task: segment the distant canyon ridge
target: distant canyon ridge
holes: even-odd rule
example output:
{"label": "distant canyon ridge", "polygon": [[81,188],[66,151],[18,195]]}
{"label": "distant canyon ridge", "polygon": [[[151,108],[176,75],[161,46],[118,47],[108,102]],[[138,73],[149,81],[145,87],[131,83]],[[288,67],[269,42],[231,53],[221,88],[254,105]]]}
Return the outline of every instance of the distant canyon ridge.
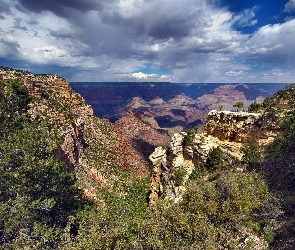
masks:
{"label": "distant canyon ridge", "polygon": [[86,102],[92,106],[96,116],[107,118],[114,123],[125,116],[129,117],[131,112],[139,119],[153,128],[167,131],[170,135],[183,130],[200,126],[206,121],[207,115],[210,110],[237,110],[232,106],[237,102],[243,102],[245,110],[253,102],[261,103],[267,97],[271,96],[280,89],[284,88],[288,84],[282,83],[261,83],[233,84],[211,83],[207,84],[197,83],[192,84],[178,83],[159,83],[111,82],[103,83],[89,82],[85,83],[81,82],[72,82],[71,87],[85,98]]}

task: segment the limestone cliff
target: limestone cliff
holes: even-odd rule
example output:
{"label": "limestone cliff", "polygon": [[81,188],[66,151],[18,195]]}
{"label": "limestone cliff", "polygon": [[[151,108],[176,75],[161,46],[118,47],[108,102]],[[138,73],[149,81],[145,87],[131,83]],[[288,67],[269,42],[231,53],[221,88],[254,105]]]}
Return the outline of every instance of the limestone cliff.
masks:
{"label": "limestone cliff", "polygon": [[[210,111],[202,133],[192,133],[188,143],[188,132],[175,133],[172,138],[168,150],[161,147],[156,148],[154,152],[149,156],[153,166],[152,172],[150,200],[150,204],[154,203],[160,195],[164,194],[168,197],[176,201],[180,198],[182,193],[185,189],[185,183],[198,163],[204,164],[208,157],[210,150],[219,146],[224,153],[226,159],[232,167],[240,168],[239,161],[243,157],[240,148],[248,143],[252,140],[256,141],[260,144],[266,144],[273,140],[281,130],[278,121],[275,121],[259,113],[220,111]],[[176,185],[177,171],[185,171],[181,185]]]}
{"label": "limestone cliff", "polygon": [[258,140],[269,139],[275,137],[277,133],[281,131],[279,124],[279,120],[272,120],[265,116],[260,113],[238,112],[226,111],[218,111],[214,110],[209,112],[207,120],[204,125],[205,132],[223,141],[230,141],[246,143],[252,140]]}

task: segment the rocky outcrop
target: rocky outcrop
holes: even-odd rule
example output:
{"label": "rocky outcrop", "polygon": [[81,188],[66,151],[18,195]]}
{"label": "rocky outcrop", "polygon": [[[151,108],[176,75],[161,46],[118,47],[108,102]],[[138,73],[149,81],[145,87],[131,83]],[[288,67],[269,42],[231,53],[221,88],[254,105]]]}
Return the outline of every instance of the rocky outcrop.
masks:
{"label": "rocky outcrop", "polygon": [[252,140],[263,140],[273,138],[281,131],[279,124],[279,120],[273,120],[259,113],[240,112],[222,111],[218,111],[214,110],[209,112],[207,120],[204,125],[204,130],[209,134],[223,141],[230,141],[246,143]]}
{"label": "rocky outcrop", "polygon": [[64,95],[69,98],[74,94],[70,87],[69,82],[60,77],[56,75],[44,74],[33,74],[30,72],[22,70],[13,69],[6,67],[0,67],[0,79],[4,80],[11,79],[18,79],[28,90],[30,95],[34,96],[39,97],[46,91],[50,90]]}
{"label": "rocky outcrop", "polygon": [[[229,161],[234,165],[235,163],[235,159],[241,159],[242,155],[239,149],[244,144],[243,143],[222,141],[217,138],[205,133],[199,134],[194,134],[193,140],[189,145],[185,145],[186,132],[177,133],[172,137],[169,148],[165,149],[162,147],[158,147],[150,156],[150,160],[152,163],[152,169],[151,190],[149,200],[150,204],[153,204],[158,198],[158,197],[164,193],[167,198],[171,198],[177,202],[181,197],[181,195],[185,189],[185,183],[189,178],[195,167],[199,163],[204,164],[208,157],[210,150],[214,147],[220,147],[226,155]],[[183,176],[181,185],[176,185],[177,173],[180,171],[184,171],[185,175]]]}
{"label": "rocky outcrop", "polygon": [[[188,143],[187,132],[176,133],[172,138],[168,149],[159,146],[150,157],[152,164],[152,176],[151,183],[150,204],[154,203],[163,192],[166,198],[170,198],[176,201],[180,199],[182,194],[185,189],[185,184],[197,164],[202,164],[206,163],[210,150],[217,147],[221,148],[225,155],[224,157],[229,162],[231,166],[243,171],[238,163],[242,156],[241,147],[252,140],[257,140],[261,145],[272,141],[281,130],[277,121],[267,118],[261,114],[244,112],[216,111],[211,111],[205,124],[203,133],[198,134],[194,133]],[[185,173],[182,177],[181,185],[177,180],[179,171]]]}
{"label": "rocky outcrop", "polygon": [[58,150],[57,157],[63,161],[67,165],[69,170],[72,171],[76,169],[81,163],[82,156],[87,145],[85,141],[84,134],[85,126],[85,122],[82,118],[78,118],[76,122],[74,123],[62,134],[63,140]]}

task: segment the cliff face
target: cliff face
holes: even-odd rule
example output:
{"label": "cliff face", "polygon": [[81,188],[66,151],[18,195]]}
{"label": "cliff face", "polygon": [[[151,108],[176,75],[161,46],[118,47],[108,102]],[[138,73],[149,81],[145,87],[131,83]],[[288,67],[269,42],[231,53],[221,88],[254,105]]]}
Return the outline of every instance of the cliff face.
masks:
{"label": "cliff face", "polygon": [[[248,143],[253,140],[257,141],[260,145],[270,143],[281,130],[278,121],[274,121],[258,113],[219,111],[212,111],[208,113],[208,118],[204,126],[204,132],[199,134],[194,133],[191,138],[189,144],[187,141],[188,134],[185,132],[177,133],[172,137],[169,149],[159,147],[149,156],[153,166],[152,171],[150,202],[151,205],[157,200],[159,196],[163,194],[177,201],[185,189],[185,183],[188,179],[198,163],[205,164],[210,150],[219,146],[224,153],[226,158],[230,165],[242,171],[244,169],[239,169],[238,161],[242,159],[242,153],[240,149]],[[176,180],[178,171],[185,171],[181,185],[177,185]]]}
{"label": "cliff face", "polygon": [[[115,123],[115,128],[116,126],[118,132],[124,136],[132,146],[135,150],[141,154],[141,158],[136,157],[134,154],[130,154],[127,156],[129,164],[138,165],[144,163],[145,168],[150,169],[148,157],[153,151],[156,147],[167,144],[169,140],[168,134],[161,133],[156,129],[157,125],[149,117],[145,117],[140,113],[140,119],[136,117],[132,111],[128,111],[126,114]],[[146,123],[142,122],[146,120]]]}
{"label": "cliff face", "polygon": [[229,141],[246,143],[252,140],[256,140],[269,139],[275,137],[277,133],[281,131],[278,120],[272,120],[266,117],[259,113],[238,112],[224,111],[218,111],[214,110],[209,112],[207,120],[204,125],[205,132],[223,141]]}
{"label": "cliff face", "polygon": [[138,177],[146,177],[149,173],[148,164],[140,152],[134,149],[128,138],[121,132],[119,128],[105,119],[101,119],[94,116],[91,106],[87,105],[82,97],[71,89],[69,83],[65,80],[55,75],[35,75],[30,72],[12,69],[4,67],[0,67],[0,79],[4,80],[13,79],[18,79],[21,84],[27,88],[30,95],[35,97],[28,112],[33,119],[38,119],[45,120],[55,128],[62,137],[57,157],[67,164],[69,170],[75,171],[81,188],[84,190],[85,195],[96,198],[96,191],[102,187],[111,188],[113,181],[118,179],[118,176],[124,172],[131,174]]}

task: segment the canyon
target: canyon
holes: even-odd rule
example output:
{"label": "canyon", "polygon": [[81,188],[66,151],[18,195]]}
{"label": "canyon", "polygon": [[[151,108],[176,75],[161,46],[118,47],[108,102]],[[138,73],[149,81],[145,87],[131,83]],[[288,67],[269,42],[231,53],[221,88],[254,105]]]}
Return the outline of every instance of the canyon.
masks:
{"label": "canyon", "polygon": [[[242,84],[232,85],[211,85],[209,91],[204,91],[198,96],[190,96],[186,90],[179,93],[166,84],[169,98],[158,91],[156,96],[147,91],[147,96],[130,96],[123,102],[121,97],[111,97],[110,101],[118,100],[121,104],[115,109],[121,113],[113,122],[105,118],[96,117],[94,110],[83,97],[72,89],[69,82],[55,75],[35,75],[30,72],[0,67],[0,78],[3,82],[3,96],[10,94],[5,89],[5,81],[12,81],[16,79],[27,89],[30,96],[30,103],[24,115],[33,121],[40,131],[58,135],[57,146],[53,158],[62,160],[65,173],[73,174],[77,180],[78,196],[87,204],[83,213],[90,212],[89,217],[69,217],[64,233],[71,227],[79,230],[74,237],[85,239],[99,237],[95,243],[87,240],[83,243],[90,246],[101,244],[123,246],[150,246],[156,243],[169,248],[175,239],[179,245],[182,240],[190,239],[189,245],[196,246],[204,241],[195,239],[202,236],[212,246],[221,246],[226,248],[244,249],[251,246],[257,249],[267,249],[272,239],[271,235],[278,225],[274,223],[276,219],[281,213],[278,201],[269,192],[262,174],[270,181],[277,176],[284,179],[292,172],[288,167],[278,170],[270,158],[255,169],[245,160],[245,147],[252,145],[265,149],[280,137],[276,150],[284,143],[282,136],[288,126],[281,123],[285,118],[292,118],[294,102],[294,87],[280,91],[272,98],[267,98],[267,94]],[[292,198],[292,182],[279,183],[276,179],[272,183],[272,188],[281,191],[287,191]],[[233,111],[233,105],[239,101],[243,101],[245,108],[249,107],[249,111]],[[177,235],[181,238],[179,242],[174,237],[160,238],[163,231]],[[213,165],[208,164],[213,151],[219,157]],[[292,236],[287,234],[288,240],[287,244],[292,243]],[[149,83],[148,88],[158,88],[155,84]],[[274,160],[280,163],[282,159],[276,156]],[[37,164],[37,170],[43,171],[42,166]],[[287,223],[287,229],[282,229],[283,233],[289,232]],[[286,200],[287,207],[293,200]],[[97,99],[97,92],[91,96]],[[220,229],[224,231],[224,235],[220,235]],[[70,240],[67,244],[77,244]],[[70,229],[69,237],[74,236]],[[292,126],[292,119],[287,123]],[[107,113],[115,107],[111,106]],[[46,201],[54,201],[50,197]],[[256,219],[256,212],[260,213]]]}
{"label": "canyon", "polygon": [[81,94],[92,107],[96,116],[108,118],[111,122],[115,122],[122,117],[130,110],[140,119],[144,122],[148,119],[152,119],[155,126],[165,131],[170,136],[177,132],[196,127],[201,127],[207,119],[208,112],[212,110],[236,110],[233,106],[236,102],[240,101],[244,103],[244,110],[253,102],[261,103],[267,97],[271,96],[276,92],[287,84],[220,84],[216,83],[204,84],[158,83],[109,83],[71,83],[72,88],[77,92]]}

